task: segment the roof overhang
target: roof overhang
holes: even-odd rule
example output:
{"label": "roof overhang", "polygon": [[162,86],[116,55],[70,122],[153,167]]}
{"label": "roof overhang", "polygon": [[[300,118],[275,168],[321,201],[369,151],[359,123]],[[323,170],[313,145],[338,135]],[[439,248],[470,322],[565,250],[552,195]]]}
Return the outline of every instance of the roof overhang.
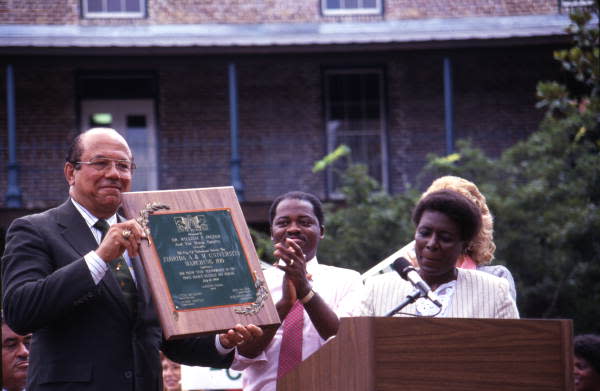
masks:
{"label": "roof overhang", "polygon": [[565,42],[568,36],[565,30],[570,23],[567,15],[553,14],[549,15],[423,19],[354,23],[288,23],[266,24],[210,24],[118,26],[40,25],[0,25],[0,53],[20,55],[44,54],[131,55],[164,54],[261,53],[371,50],[399,49],[444,48],[479,46],[550,43]]}

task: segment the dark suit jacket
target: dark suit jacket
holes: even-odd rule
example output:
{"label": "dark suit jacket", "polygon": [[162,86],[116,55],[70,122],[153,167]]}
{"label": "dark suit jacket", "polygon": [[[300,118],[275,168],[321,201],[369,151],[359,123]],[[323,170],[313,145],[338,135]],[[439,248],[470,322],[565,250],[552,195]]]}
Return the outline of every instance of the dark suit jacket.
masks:
{"label": "dark suit jacket", "polygon": [[99,284],[95,285],[83,256],[98,246],[83,218],[69,199],[62,205],[39,214],[30,215],[13,221],[7,233],[6,248],[2,259],[3,273],[3,306],[6,322],[16,332],[22,335],[33,332],[27,390],[87,390],[110,391],[128,390],[153,391],[162,389],[161,367],[158,350],[162,349],[173,359],[187,364],[226,367],[230,364],[231,356],[221,357],[214,348],[214,336],[164,343],[142,265],[138,258],[132,258],[138,289],[138,302],[137,317],[133,317],[127,307],[113,274],[108,271]]}

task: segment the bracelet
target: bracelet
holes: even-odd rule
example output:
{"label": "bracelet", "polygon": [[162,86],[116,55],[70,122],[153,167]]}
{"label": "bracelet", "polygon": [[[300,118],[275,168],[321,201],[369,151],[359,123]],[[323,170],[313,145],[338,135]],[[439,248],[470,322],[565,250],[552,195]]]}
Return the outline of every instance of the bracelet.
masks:
{"label": "bracelet", "polygon": [[311,289],[307,295],[306,295],[301,299],[300,300],[301,303],[304,304],[308,303],[314,296],[315,294],[315,292]]}

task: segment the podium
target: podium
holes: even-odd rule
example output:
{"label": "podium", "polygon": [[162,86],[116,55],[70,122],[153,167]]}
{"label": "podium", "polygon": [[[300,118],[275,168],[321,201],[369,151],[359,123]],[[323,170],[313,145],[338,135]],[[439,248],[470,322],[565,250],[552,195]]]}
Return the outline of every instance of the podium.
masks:
{"label": "podium", "polygon": [[304,361],[294,370],[278,381],[277,391],[380,391],[391,390],[414,391],[460,391],[511,390],[528,391],[573,390],[572,320],[410,318],[358,317],[354,318],[342,318],[337,336]]}

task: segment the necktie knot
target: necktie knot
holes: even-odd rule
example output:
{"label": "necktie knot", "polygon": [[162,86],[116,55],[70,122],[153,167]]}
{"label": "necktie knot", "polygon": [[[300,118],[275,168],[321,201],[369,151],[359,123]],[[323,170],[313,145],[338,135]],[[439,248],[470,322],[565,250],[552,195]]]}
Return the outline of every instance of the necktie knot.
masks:
{"label": "necktie knot", "polygon": [[103,240],[110,227],[109,223],[104,219],[98,219],[94,225],[92,226],[97,229],[101,232],[101,240]]}

